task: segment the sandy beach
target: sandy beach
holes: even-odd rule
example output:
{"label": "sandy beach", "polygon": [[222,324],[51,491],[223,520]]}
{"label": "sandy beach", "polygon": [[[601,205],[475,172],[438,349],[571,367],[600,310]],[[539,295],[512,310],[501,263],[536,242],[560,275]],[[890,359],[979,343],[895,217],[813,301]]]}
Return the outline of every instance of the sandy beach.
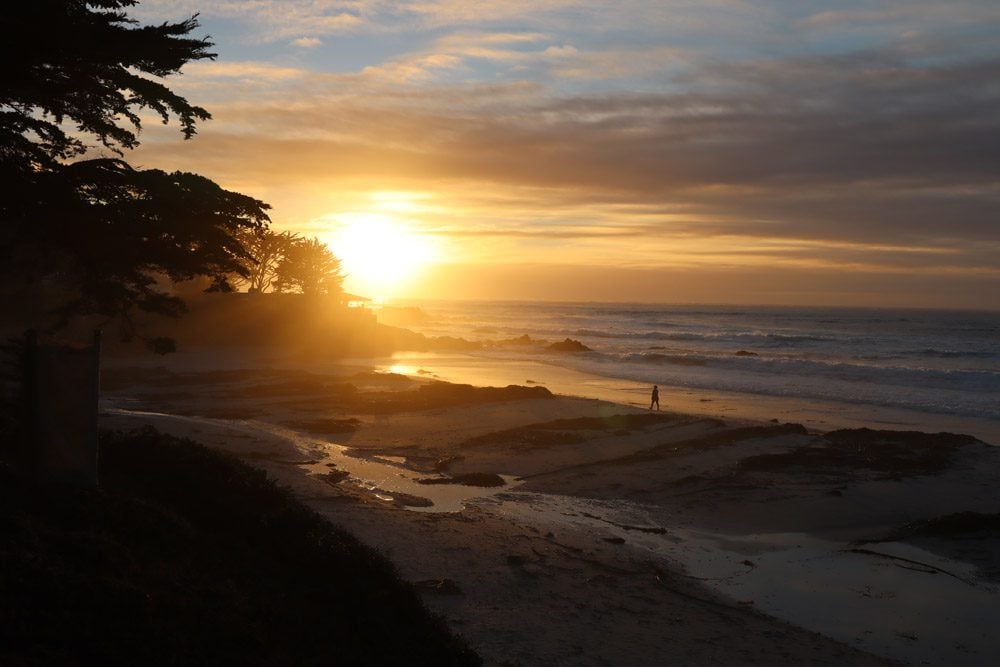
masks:
{"label": "sandy beach", "polygon": [[970,436],[891,431],[821,429],[811,424],[685,411],[665,399],[661,413],[621,401],[566,396],[558,378],[526,377],[515,387],[486,388],[437,382],[432,371],[413,365],[406,374],[378,372],[362,362],[330,364],[208,352],[157,359],[110,358],[103,373],[102,428],[127,429],[146,424],[227,451],[263,469],[318,511],[388,556],[424,598],[490,665],[831,664],[991,665],[1000,649],[993,627],[1000,619],[999,449]]}

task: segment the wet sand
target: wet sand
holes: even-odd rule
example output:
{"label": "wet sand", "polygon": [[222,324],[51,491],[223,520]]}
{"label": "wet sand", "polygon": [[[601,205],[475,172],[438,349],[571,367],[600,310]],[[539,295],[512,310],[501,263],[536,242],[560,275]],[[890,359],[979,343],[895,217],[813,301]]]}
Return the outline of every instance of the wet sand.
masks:
{"label": "wet sand", "polygon": [[[120,429],[145,423],[229,451],[266,470],[320,512],[388,555],[425,598],[491,664],[876,664],[892,659],[918,664],[988,664],[1000,651],[992,629],[1000,617],[1000,532],[995,526],[1000,450],[968,438],[858,433],[825,436],[818,430],[759,421],[666,411],[657,413],[608,401],[549,395],[540,376],[525,390],[487,391],[430,383],[426,373],[409,376],[371,372],[361,364],[321,367],[277,360],[212,356],[151,372],[126,359],[113,360],[105,374],[103,426]],[[963,514],[970,520],[951,533],[929,520]],[[471,486],[500,479],[503,486]]]}
{"label": "wet sand", "polygon": [[[740,393],[684,387],[674,387],[661,384],[661,407],[681,413],[760,421],[778,420],[799,423],[816,430],[866,427],[892,430],[943,431],[970,434],[988,443],[1000,446],[1000,419],[986,419],[957,415],[934,414],[870,404],[862,401],[823,401],[795,397]],[[646,408],[650,401],[650,387],[553,366],[529,359],[514,360],[506,357],[491,357],[487,354],[399,353],[379,366],[383,369],[423,375],[451,382],[501,386],[542,380],[554,393],[600,399],[617,404]]]}

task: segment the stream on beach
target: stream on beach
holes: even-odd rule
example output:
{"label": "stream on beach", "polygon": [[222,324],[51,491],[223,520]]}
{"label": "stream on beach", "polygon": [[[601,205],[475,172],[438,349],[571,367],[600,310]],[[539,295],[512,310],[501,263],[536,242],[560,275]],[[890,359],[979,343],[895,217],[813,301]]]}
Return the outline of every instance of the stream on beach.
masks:
{"label": "stream on beach", "polygon": [[850,545],[800,533],[728,535],[668,525],[662,509],[618,499],[600,500],[518,490],[520,479],[502,474],[504,486],[482,487],[459,484],[421,484],[419,480],[442,476],[408,469],[405,457],[372,456],[289,428],[252,420],[218,419],[106,408],[108,414],[141,419],[165,429],[179,424],[285,443],[301,454],[296,460],[281,461],[305,476],[324,476],[335,470],[340,484],[350,484],[376,502],[397,506],[399,511],[458,513],[471,509],[547,530],[569,527],[586,530],[644,552],[703,584],[739,604],[751,605],[757,610],[873,653],[917,664],[980,665],[984,655],[1000,655],[1000,637],[993,631],[1000,618],[1000,589],[977,578],[975,568],[901,542],[881,543],[869,550],[850,549]]}

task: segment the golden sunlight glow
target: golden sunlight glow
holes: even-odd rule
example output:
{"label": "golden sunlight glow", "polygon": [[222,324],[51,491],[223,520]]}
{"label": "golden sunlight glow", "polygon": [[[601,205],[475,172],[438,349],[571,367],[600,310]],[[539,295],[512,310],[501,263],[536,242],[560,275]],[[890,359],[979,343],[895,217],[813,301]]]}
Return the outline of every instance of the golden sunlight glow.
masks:
{"label": "golden sunlight glow", "polygon": [[423,193],[419,193],[400,191],[378,191],[371,194],[372,207],[380,211],[386,211],[406,213],[411,213],[428,208],[417,203],[415,199],[425,199],[429,196]]}
{"label": "golden sunlight glow", "polygon": [[388,198],[372,206],[381,212],[352,212],[332,215],[325,218],[331,229],[321,236],[335,255],[341,259],[345,277],[345,290],[375,299],[389,298],[406,294],[409,281],[417,277],[426,267],[439,259],[439,249],[433,239],[413,231],[412,224],[387,211],[402,213],[413,210],[413,204],[402,198]]}

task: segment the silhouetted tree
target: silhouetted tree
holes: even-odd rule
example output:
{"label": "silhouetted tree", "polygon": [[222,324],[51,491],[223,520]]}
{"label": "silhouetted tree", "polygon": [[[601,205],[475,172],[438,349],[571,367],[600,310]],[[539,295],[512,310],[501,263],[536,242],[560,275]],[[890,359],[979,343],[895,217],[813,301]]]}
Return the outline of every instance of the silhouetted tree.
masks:
{"label": "silhouetted tree", "polygon": [[237,274],[230,280],[236,288],[246,287],[248,292],[265,292],[271,289],[278,278],[278,269],[295,243],[302,241],[300,236],[287,232],[278,233],[266,230],[244,230],[237,234],[237,238],[248,253],[251,261],[246,262],[245,267],[248,273],[245,277]]}
{"label": "silhouetted tree", "polygon": [[274,285],[276,291],[289,292],[300,292],[304,294],[315,295],[337,294],[342,291],[343,276],[340,262],[327,245],[315,238],[310,239],[300,239],[291,245],[277,271],[277,279]]}
{"label": "silhouetted tree", "polygon": [[[213,289],[229,289],[227,274],[246,274],[247,252],[234,236],[242,229],[263,229],[268,221],[265,202],[223,189],[198,174],[133,169],[121,156],[137,146],[141,110],[152,110],[165,122],[177,118],[184,139],[194,135],[197,121],[210,119],[208,112],[172,92],[159,80],[176,73],[189,61],[214,58],[209,41],[187,37],[198,26],[196,18],[153,26],[140,26],[124,13],[136,0],[36,0],[8,4],[0,14],[0,51],[3,73],[0,83],[0,179],[5,193],[0,199],[0,273],[21,287],[18,299],[33,300],[41,285],[58,295],[62,319],[85,313],[127,317],[133,308],[176,316],[184,305],[165,288],[164,279],[179,280],[205,274],[211,278]],[[84,159],[96,148],[119,156]]]}

